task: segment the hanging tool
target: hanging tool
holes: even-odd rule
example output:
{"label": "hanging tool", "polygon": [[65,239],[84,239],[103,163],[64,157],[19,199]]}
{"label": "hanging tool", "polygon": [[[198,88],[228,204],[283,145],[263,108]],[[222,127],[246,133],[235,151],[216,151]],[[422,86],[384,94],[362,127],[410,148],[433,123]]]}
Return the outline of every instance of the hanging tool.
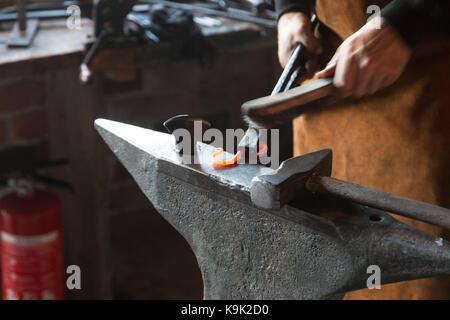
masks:
{"label": "hanging tool", "polygon": [[125,21],[127,14],[131,11],[134,1],[130,0],[100,0],[95,2],[94,11],[94,17],[95,23],[94,30],[95,40],[89,48],[87,53],[80,66],[79,78],[82,83],[87,84],[92,81],[93,73],[89,67],[101,49],[106,47],[109,48],[117,48],[135,44],[135,40],[126,36],[124,32],[125,26]]}

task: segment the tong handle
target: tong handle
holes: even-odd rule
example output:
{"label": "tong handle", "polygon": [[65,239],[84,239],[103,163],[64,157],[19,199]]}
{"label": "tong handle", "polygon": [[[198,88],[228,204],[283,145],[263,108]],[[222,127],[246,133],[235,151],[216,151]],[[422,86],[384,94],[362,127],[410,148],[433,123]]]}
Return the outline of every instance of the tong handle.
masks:
{"label": "tong handle", "polygon": [[302,44],[298,44],[288,62],[280,77],[271,94],[272,96],[280,93],[284,91],[290,79],[292,74],[294,71],[299,65],[299,57],[300,57],[303,50],[303,46]]}
{"label": "tong handle", "polygon": [[[300,71],[304,68],[304,63],[303,59],[305,48],[300,42],[296,47],[273,90],[271,94],[272,96],[288,90],[292,88],[299,76]],[[311,24],[314,28],[318,21],[317,17],[314,13],[311,18]]]}

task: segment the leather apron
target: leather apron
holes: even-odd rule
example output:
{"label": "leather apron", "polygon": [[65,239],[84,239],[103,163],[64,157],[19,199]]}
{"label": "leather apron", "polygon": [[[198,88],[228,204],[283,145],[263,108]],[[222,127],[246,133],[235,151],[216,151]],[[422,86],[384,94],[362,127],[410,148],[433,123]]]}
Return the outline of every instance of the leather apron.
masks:
{"label": "leather apron", "polygon": [[[415,49],[411,61],[403,74],[396,83],[372,96],[357,100],[341,101],[334,106],[320,113],[303,115],[294,120],[294,154],[299,155],[330,147],[333,151],[333,177],[449,208],[450,202],[450,41],[441,39],[424,43]],[[348,293],[345,299],[450,299],[450,277],[415,280],[382,286],[381,290],[361,290]],[[320,21],[344,39],[356,31],[366,23],[368,17],[365,12],[368,5],[365,0],[317,0],[316,12]],[[450,234],[440,228],[406,218],[394,216],[398,219],[426,232],[448,239]]]}

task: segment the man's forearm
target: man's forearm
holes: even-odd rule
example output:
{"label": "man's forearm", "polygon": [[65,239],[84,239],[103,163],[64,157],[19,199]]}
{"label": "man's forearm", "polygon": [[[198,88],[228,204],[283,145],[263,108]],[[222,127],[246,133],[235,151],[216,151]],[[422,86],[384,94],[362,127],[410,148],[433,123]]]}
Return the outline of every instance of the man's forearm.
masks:
{"label": "man's forearm", "polygon": [[431,36],[450,35],[450,0],[395,0],[390,3],[382,10],[381,14],[400,34],[405,41],[412,47],[423,40]]}
{"label": "man's forearm", "polygon": [[[435,35],[450,35],[450,0],[393,0],[387,6],[382,9],[381,14],[400,34],[405,41],[412,47],[426,38]],[[275,7],[278,19],[282,15],[287,12],[299,11],[308,14],[314,10],[315,0],[275,0]]]}
{"label": "man's forearm", "polygon": [[278,18],[285,13],[290,12],[302,12],[306,14],[309,14],[314,8],[315,1],[313,0],[274,0],[275,8],[277,15]]}

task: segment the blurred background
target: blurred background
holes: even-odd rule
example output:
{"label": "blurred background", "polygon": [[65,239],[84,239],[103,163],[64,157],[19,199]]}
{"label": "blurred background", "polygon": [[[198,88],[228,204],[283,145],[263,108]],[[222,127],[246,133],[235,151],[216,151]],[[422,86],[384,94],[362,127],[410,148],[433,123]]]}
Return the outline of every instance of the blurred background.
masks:
{"label": "blurred background", "polygon": [[[277,62],[275,18],[270,4],[251,0],[185,2],[112,0],[96,1],[10,1],[0,0],[0,169],[3,193],[12,188],[11,181],[26,181],[32,185],[30,190],[44,186],[62,202],[62,231],[64,248],[63,281],[65,286],[66,266],[77,265],[81,271],[81,290],[66,290],[65,295],[68,299],[202,299],[201,275],[195,258],[184,239],[155,211],[129,175],[94,130],[93,123],[96,118],[105,118],[163,131],[162,121],[179,114],[193,114],[209,120],[217,128],[245,128],[240,116],[240,106],[245,101],[269,94],[281,72]],[[282,158],[291,156],[291,128],[285,127],[282,135],[286,149],[282,151]],[[14,212],[6,212],[0,203],[0,210],[4,216],[10,213],[15,220]],[[20,197],[18,205],[24,205]]]}

